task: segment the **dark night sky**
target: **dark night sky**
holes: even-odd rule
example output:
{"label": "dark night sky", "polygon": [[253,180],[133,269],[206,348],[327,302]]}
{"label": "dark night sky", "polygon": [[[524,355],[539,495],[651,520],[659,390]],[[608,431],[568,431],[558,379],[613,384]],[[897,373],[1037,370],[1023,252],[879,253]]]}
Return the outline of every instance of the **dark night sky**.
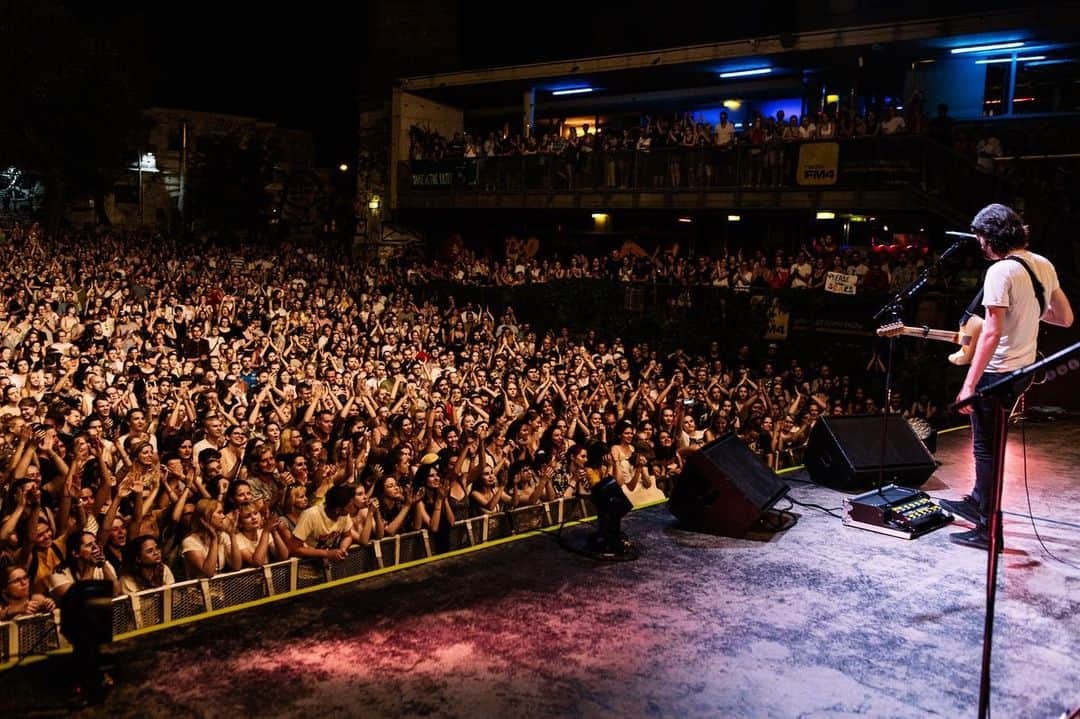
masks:
{"label": "dark night sky", "polygon": [[329,165],[347,157],[355,129],[354,114],[355,98],[365,51],[365,32],[344,3],[319,11],[287,14],[265,3],[193,0],[182,4],[147,3],[132,7],[68,0],[63,3],[88,33],[113,45],[144,106],[178,107],[255,116],[287,126],[314,130],[321,162]]}
{"label": "dark night sky", "polygon": [[[88,3],[83,0],[55,0],[77,17],[87,33],[113,44],[143,104],[250,115],[314,131],[320,163],[334,164],[351,153],[356,95],[365,89],[373,8],[426,7],[417,0],[360,0],[352,3],[315,0],[282,6],[248,0],[189,0],[183,3]],[[424,0],[433,4],[449,3],[465,21],[458,33],[462,65],[476,67],[601,54],[694,43],[795,29],[796,0],[737,5],[712,2],[686,2],[664,8],[656,2],[631,2],[620,4],[516,5],[488,0]],[[861,0],[857,5],[875,13],[943,13],[968,9],[974,3],[921,0]],[[815,14],[803,12],[804,22],[814,22]],[[996,0],[984,0],[980,5],[1004,5]],[[520,17],[524,10],[535,14],[532,18]],[[381,44],[395,41],[383,36]]]}

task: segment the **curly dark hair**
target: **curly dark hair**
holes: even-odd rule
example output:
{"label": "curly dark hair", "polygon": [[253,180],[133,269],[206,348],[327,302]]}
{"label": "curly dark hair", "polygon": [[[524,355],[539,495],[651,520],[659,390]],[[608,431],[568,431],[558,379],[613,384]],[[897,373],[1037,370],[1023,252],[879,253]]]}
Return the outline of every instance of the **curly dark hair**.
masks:
{"label": "curly dark hair", "polygon": [[1024,248],[1028,242],[1028,230],[1019,215],[1012,209],[1002,204],[994,203],[985,207],[976,214],[972,221],[971,226],[972,231],[984,237],[992,250],[999,255],[1003,255],[1012,249]]}

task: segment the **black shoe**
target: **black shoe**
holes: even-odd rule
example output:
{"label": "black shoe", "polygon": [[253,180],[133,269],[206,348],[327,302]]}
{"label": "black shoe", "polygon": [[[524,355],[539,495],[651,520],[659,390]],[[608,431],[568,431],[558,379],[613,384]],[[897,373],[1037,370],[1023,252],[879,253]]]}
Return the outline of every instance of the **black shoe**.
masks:
{"label": "black shoe", "polygon": [[978,525],[983,523],[983,518],[980,511],[978,503],[970,495],[966,495],[958,500],[950,500],[938,499],[939,504],[948,511],[963,518],[968,521]]}
{"label": "black shoe", "polygon": [[[950,534],[950,539],[953,543],[988,551],[990,544],[987,532],[976,529],[968,531]],[[1003,552],[1004,547],[1004,543],[999,540],[997,551],[999,554]]]}

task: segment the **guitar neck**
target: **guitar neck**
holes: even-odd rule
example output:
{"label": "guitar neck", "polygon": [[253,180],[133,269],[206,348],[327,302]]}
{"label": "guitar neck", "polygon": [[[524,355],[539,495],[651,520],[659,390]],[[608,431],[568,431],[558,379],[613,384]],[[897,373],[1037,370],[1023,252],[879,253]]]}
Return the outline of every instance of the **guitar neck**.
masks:
{"label": "guitar neck", "polygon": [[960,336],[958,332],[945,330],[939,330],[917,327],[904,326],[901,332],[902,335],[960,344]]}

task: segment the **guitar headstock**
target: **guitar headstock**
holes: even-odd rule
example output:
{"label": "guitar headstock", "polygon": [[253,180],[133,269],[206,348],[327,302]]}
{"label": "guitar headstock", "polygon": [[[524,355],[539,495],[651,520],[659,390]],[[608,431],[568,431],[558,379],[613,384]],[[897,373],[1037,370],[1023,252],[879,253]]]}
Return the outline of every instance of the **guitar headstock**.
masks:
{"label": "guitar headstock", "polygon": [[884,337],[891,337],[898,336],[903,333],[904,325],[900,322],[893,322],[879,327],[876,331],[877,336]]}

